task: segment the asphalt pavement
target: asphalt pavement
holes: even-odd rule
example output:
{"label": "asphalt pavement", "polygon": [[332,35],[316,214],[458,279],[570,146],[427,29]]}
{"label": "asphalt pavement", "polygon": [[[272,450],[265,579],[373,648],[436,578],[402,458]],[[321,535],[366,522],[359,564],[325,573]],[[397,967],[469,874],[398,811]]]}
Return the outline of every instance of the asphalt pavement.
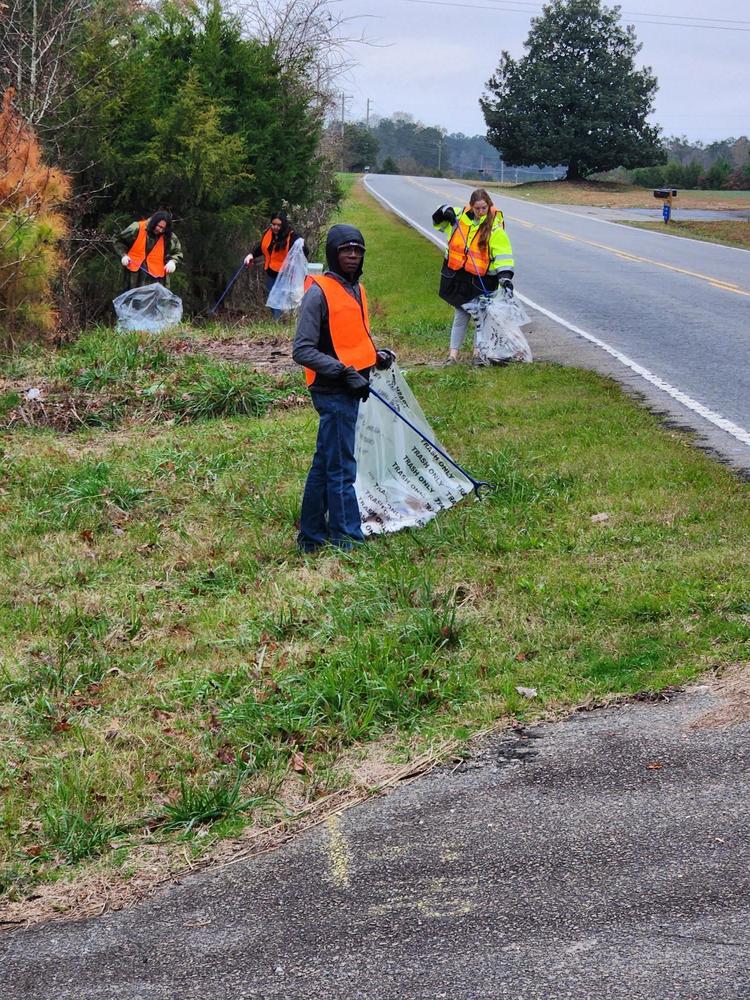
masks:
{"label": "asphalt pavement", "polygon": [[[516,293],[531,306],[544,342],[544,357],[555,360],[553,342],[561,346],[560,360],[602,371],[640,391],[654,409],[666,411],[672,420],[698,433],[718,455],[745,471],[750,470],[750,252],[625,226],[567,207],[541,205],[498,193],[495,200],[504,213],[516,256]],[[368,189],[428,238],[441,242],[431,225],[431,214],[439,204],[467,202],[471,187],[460,182],[431,178],[372,175],[366,181]]]}
{"label": "asphalt pavement", "polygon": [[564,722],[502,733],[485,741],[462,763],[445,765],[410,785],[344,813],[272,854],[191,878],[138,907],[85,921],[43,926],[0,936],[4,1000],[205,1000],[210,997],[237,1000],[495,1000],[746,1000],[750,993],[750,798],[746,792],[750,737],[748,688],[732,710],[716,691],[701,687],[656,703],[641,702],[573,715]]}

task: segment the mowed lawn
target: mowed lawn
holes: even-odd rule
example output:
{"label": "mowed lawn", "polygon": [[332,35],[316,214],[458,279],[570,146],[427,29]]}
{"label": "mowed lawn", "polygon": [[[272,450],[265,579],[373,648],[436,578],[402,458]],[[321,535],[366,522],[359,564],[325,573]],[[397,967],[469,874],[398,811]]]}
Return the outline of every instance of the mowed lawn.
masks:
{"label": "mowed lawn", "polygon": [[632,222],[623,223],[635,227],[708,242],[712,242],[743,249],[750,249],[750,219],[744,220],[707,220],[703,221],[681,220],[673,220],[667,225],[657,222]]}
{"label": "mowed lawn", "polygon": [[[750,489],[622,394],[615,384],[590,373],[540,363],[497,369],[431,366],[445,355],[451,311],[435,297],[440,253],[369,199],[357,182],[338,216],[363,228],[368,245],[365,269],[377,342],[396,348],[436,433],[460,462],[497,487],[482,503],[470,498],[423,529],[372,541],[351,553],[300,557],[294,543],[301,491],[314,443],[317,421],[309,405],[289,405],[289,394],[303,393],[300,375],[262,381],[240,364],[190,361],[157,342],[97,330],[59,352],[29,352],[6,360],[15,380],[56,371],[64,385],[121,391],[117,418],[67,433],[16,424],[2,432],[0,484],[0,913],[5,920],[72,914],[102,886],[126,888],[147,872],[151,882],[212,853],[244,831],[274,825],[356,781],[356,762],[373,748],[394,763],[496,724],[553,715],[623,695],[653,692],[747,660],[750,635]],[[160,399],[167,385],[169,406],[145,406],[142,399]]]}
{"label": "mowed lawn", "polygon": [[[570,204],[609,208],[652,208],[661,211],[661,202],[654,198],[652,189],[620,183],[588,180],[584,181],[552,181],[532,182],[516,185],[506,185],[488,184],[489,190],[501,190],[502,194],[547,204]],[[677,209],[732,210],[750,210],[750,191],[726,191],[680,190],[675,205]]]}

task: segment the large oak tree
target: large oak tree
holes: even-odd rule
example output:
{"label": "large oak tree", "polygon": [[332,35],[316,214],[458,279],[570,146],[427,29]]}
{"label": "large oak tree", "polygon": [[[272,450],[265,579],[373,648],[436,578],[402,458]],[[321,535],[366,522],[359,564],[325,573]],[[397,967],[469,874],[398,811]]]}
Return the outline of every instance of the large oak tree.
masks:
{"label": "large oak tree", "polygon": [[665,161],[658,128],[645,121],[652,111],[657,82],[649,67],[637,69],[634,61],[640,49],[633,27],[620,25],[620,7],[604,8],[599,0],[552,0],[544,6],[542,15],[532,20],[532,26],[525,44],[526,54],[515,61],[506,50],[480,101],[488,129],[488,138],[509,165],[537,164],[565,164],[570,180],[619,166],[632,167]]}

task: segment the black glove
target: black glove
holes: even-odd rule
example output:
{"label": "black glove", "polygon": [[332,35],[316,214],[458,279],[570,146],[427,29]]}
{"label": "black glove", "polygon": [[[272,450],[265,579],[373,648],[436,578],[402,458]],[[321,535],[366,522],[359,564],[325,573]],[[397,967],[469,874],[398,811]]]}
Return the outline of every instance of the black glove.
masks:
{"label": "black glove", "polygon": [[379,370],[389,370],[395,360],[395,353],[388,349],[381,349],[376,352],[376,362],[375,367]]}
{"label": "black glove", "polygon": [[456,215],[455,211],[452,207],[448,206],[443,208],[443,219],[451,224],[455,224],[456,220]]}
{"label": "black glove", "polygon": [[499,274],[500,285],[507,294],[512,295],[514,287],[512,279],[513,275],[513,271],[504,271]]}
{"label": "black glove", "polygon": [[342,376],[349,394],[363,401],[367,399],[369,395],[370,389],[368,380],[361,375],[356,369],[350,366],[344,369]]}

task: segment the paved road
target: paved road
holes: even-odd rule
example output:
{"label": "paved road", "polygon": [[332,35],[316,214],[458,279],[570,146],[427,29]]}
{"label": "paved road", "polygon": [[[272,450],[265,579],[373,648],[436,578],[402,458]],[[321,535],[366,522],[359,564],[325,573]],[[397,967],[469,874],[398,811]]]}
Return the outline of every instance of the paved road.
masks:
{"label": "paved road", "polygon": [[[623,208],[623,209],[561,204],[548,206],[577,214],[609,220],[619,220],[662,223],[661,202],[655,201],[653,208]],[[673,209],[672,220],[677,221],[750,221],[750,209],[733,209],[717,210],[695,209]],[[669,235],[669,229],[664,229],[665,235]]]}
{"label": "paved road", "polygon": [[82,922],[17,931],[0,936],[0,971],[3,1000],[436,1000],[745,1000],[750,994],[750,797],[747,793],[748,748],[747,687],[739,720],[727,730],[706,715],[728,709],[705,687],[663,703],[642,703],[573,716],[565,723],[494,737],[463,765],[445,767],[394,793],[354,809],[270,855],[192,879],[138,908]]}
{"label": "paved road", "polygon": [[[500,195],[498,201],[506,216],[517,262],[517,290],[545,313],[548,321],[557,322],[558,334],[573,327],[581,343],[586,335],[602,357],[607,353],[612,374],[624,373],[642,382],[644,391],[657,397],[655,405],[674,411],[680,420],[709,435],[713,447],[747,470],[750,466],[750,252],[624,227],[573,210],[536,204]],[[470,190],[466,184],[438,179],[374,175],[367,178],[367,187],[430,235],[432,210],[440,203],[465,201]]]}

